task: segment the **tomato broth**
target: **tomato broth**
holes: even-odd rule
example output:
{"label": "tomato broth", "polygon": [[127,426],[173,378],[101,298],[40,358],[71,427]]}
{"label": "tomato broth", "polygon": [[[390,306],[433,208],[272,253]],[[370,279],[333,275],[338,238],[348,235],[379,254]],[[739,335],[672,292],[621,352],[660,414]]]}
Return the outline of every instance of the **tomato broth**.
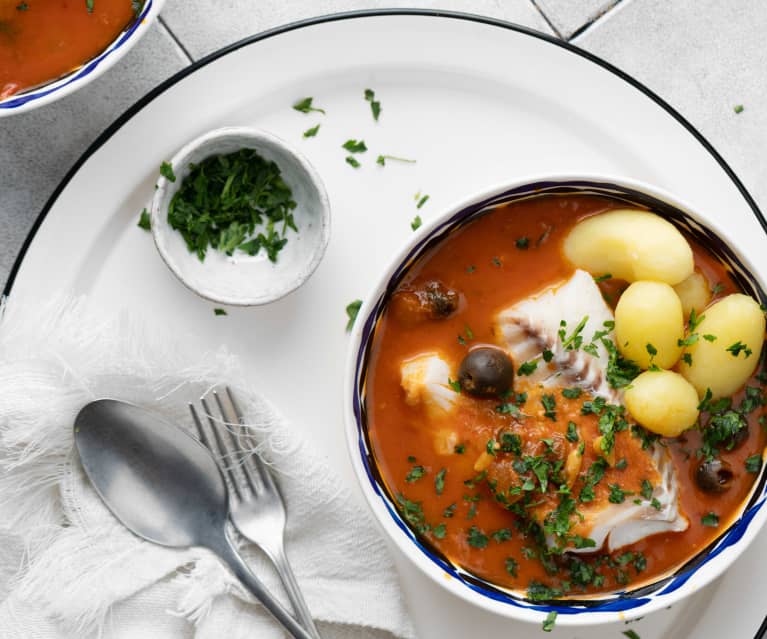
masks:
{"label": "tomato broth", "polygon": [[90,4],[84,0],[0,0],[0,99],[55,79],[78,68],[99,54],[135,19],[138,6],[130,0],[93,0]]}

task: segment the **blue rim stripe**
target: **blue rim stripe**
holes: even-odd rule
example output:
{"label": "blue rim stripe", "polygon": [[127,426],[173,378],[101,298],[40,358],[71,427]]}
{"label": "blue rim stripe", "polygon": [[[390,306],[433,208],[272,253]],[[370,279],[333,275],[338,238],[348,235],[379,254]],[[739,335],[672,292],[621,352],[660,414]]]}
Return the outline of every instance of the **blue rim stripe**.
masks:
{"label": "blue rim stripe", "polygon": [[136,18],[129,25],[111,45],[100,54],[63,78],[46,84],[41,87],[0,102],[0,109],[14,109],[54,93],[67,86],[84,78],[89,75],[100,66],[102,62],[114,52],[121,48],[131,37],[134,32],[141,26],[152,6],[154,0],[146,0],[142,13]]}
{"label": "blue rim stripe", "polygon": [[547,613],[553,611],[566,615],[589,613],[606,613],[633,610],[672,593],[684,586],[691,577],[713,559],[740,541],[754,517],[767,500],[767,474],[763,468],[756,488],[743,514],[716,540],[679,568],[676,573],[633,591],[623,591],[585,601],[571,600],[554,603],[532,603],[519,595],[486,582],[454,565],[425,544],[404,521],[377,470],[365,427],[365,373],[373,338],[385,308],[385,302],[414,262],[423,254],[450,234],[496,206],[546,194],[571,192],[590,193],[623,199],[633,204],[639,204],[662,214],[709,244],[733,270],[738,283],[763,303],[767,298],[761,287],[728,246],[710,231],[681,211],[660,200],[630,188],[608,183],[588,181],[545,181],[514,188],[465,207],[438,225],[428,234],[415,243],[391,275],[384,290],[375,302],[363,325],[355,364],[353,404],[360,456],[371,486],[396,525],[430,561],[467,588],[487,598],[516,607]]}

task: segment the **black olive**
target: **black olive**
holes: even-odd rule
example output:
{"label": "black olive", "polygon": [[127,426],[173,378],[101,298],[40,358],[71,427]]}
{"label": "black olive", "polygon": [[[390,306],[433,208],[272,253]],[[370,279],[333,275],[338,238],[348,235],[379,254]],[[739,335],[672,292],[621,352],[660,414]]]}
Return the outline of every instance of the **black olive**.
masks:
{"label": "black olive", "polygon": [[472,395],[480,397],[497,396],[507,392],[511,387],[513,381],[514,369],[511,359],[500,349],[491,347],[479,347],[473,349],[464,357],[459,368],[458,377],[462,389]]}
{"label": "black olive", "polygon": [[723,493],[731,487],[734,474],[729,463],[723,460],[714,458],[716,459],[706,460],[702,461],[697,468],[695,475],[695,479],[698,486],[701,490],[711,493]]}

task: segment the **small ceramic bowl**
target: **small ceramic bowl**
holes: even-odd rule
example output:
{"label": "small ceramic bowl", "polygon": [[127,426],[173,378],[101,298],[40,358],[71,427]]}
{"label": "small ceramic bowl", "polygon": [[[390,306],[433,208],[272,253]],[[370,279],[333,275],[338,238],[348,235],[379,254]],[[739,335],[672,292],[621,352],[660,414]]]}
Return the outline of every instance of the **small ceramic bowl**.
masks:
{"label": "small ceramic bowl", "polygon": [[[319,265],[328,243],[330,231],[330,210],[328,197],[318,173],[303,156],[278,137],[257,129],[241,127],[226,127],[209,132],[191,141],[170,160],[176,178],[175,183],[161,176],[151,204],[151,227],[156,246],[165,263],[184,285],[202,297],[223,304],[241,306],[261,305],[277,300],[301,286]],[[168,206],[193,165],[213,155],[233,153],[244,148],[255,149],[260,156],[277,164],[287,185],[291,188],[297,207],[292,211],[298,232],[288,230],[288,242],[279,253],[276,262],[270,262],[263,249],[254,256],[236,250],[231,257],[209,247],[204,262],[194,253],[190,252],[181,234],[171,227],[167,218]]]}
{"label": "small ceramic bowl", "polygon": [[0,101],[0,118],[28,111],[55,101],[85,86],[110,68],[128,52],[150,29],[163,7],[165,0],[144,0],[138,16],[98,55],[60,77],[12,95]]}
{"label": "small ceramic bowl", "polygon": [[691,208],[663,191],[629,179],[598,176],[565,176],[524,179],[485,191],[450,208],[422,227],[392,260],[362,304],[352,331],[344,393],[344,412],[347,440],[354,470],[366,500],[384,532],[402,554],[436,583],[475,607],[517,620],[540,624],[550,612],[557,612],[557,626],[579,626],[628,621],[668,607],[702,588],[726,570],[745,549],[767,522],[767,465],[763,467],[738,516],[711,544],[661,576],[623,591],[551,602],[531,602],[524,591],[502,588],[472,575],[453,563],[415,533],[402,516],[376,466],[366,427],[366,374],[375,333],[389,297],[412,265],[446,237],[496,206],[547,194],[578,194],[601,195],[649,209],[670,220],[713,251],[726,265],[743,290],[761,302],[765,301],[764,285],[748,259],[735,248],[737,244],[708,216]]}

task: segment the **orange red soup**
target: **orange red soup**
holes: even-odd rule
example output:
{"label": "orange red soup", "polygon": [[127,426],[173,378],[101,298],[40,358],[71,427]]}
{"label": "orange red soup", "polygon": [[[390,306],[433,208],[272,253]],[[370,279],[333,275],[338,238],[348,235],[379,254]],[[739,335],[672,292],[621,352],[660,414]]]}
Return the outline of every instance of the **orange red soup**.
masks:
{"label": "orange red soup", "polygon": [[135,7],[131,0],[93,0],[91,5],[84,0],[0,0],[0,100],[19,92],[55,79],[79,67],[102,52],[136,17]]}
{"label": "orange red soup", "polygon": [[[367,429],[372,450],[384,484],[411,527],[453,564],[500,587],[531,592],[542,598],[577,597],[635,587],[671,572],[716,539],[737,515],[757,478],[766,438],[763,426],[761,396],[747,416],[748,430],[731,450],[722,450],[719,457],[730,465],[729,489],[720,493],[703,492],[694,478],[700,461],[701,433],[693,429],[674,439],[660,440],[670,450],[679,483],[679,503],[690,522],[686,531],[656,534],[610,553],[605,549],[588,554],[550,553],[536,528],[495,500],[486,477],[474,466],[486,450],[487,441],[514,420],[500,411],[497,397],[461,402],[443,426],[425,414],[423,406],[407,404],[401,382],[401,363],[424,352],[439,351],[454,372],[473,344],[499,344],[493,328],[493,318],[501,310],[573,275],[574,269],[562,255],[562,241],[574,224],[587,216],[626,206],[599,196],[546,196],[498,208],[450,235],[411,268],[390,301],[377,328],[368,365],[366,383]],[[414,319],[408,312],[408,294],[435,284],[460,295],[460,302],[446,317]],[[707,278],[716,298],[739,290],[726,269],[712,254],[689,238],[697,270]],[[584,395],[570,399],[557,392],[557,427],[564,431],[569,420],[576,423],[583,441],[592,442],[598,435],[596,415],[583,415]],[[612,280],[599,283],[606,301],[613,307],[626,283]],[[624,444],[634,434],[628,430],[616,434],[615,453],[618,460],[638,449]],[[533,432],[546,421],[543,415],[532,410],[522,427]],[[587,470],[597,455],[586,445],[582,468]],[[629,483],[622,487],[637,496],[643,487]],[[525,406],[540,405],[532,388]],[[744,389],[733,397],[733,408],[742,404]],[[448,430],[459,436],[440,443],[440,437]],[[763,388],[755,376],[747,386]],[[642,459],[628,458],[628,465],[644,463]],[[597,497],[608,488],[596,485]],[[718,525],[712,525],[710,514],[718,516]]]}

